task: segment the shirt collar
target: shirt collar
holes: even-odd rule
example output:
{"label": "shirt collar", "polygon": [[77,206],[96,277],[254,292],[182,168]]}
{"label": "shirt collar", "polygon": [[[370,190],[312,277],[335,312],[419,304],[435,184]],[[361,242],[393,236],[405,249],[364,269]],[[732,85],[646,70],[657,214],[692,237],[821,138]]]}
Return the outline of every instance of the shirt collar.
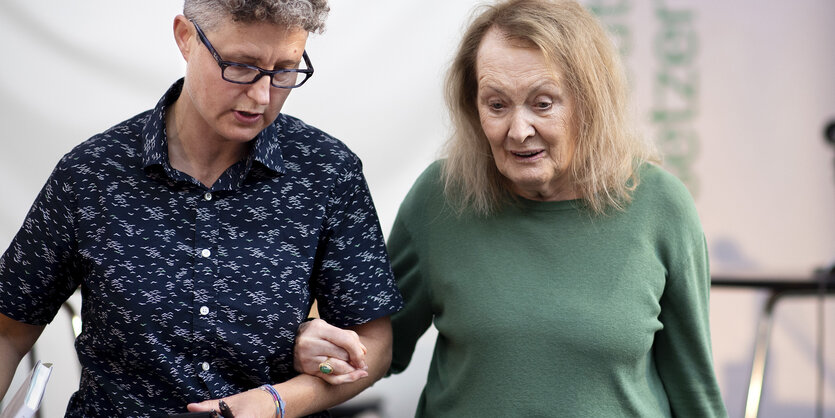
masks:
{"label": "shirt collar", "polygon": [[[255,141],[251,151],[250,158],[264,166],[268,170],[276,174],[284,174],[286,171],[280,147],[279,131],[278,124],[275,122],[267,126],[254,140]],[[277,121],[283,119],[279,117]]]}
{"label": "shirt collar", "polygon": [[[182,92],[184,81],[183,77],[172,85],[159,101],[151,112],[142,130],[143,149],[142,160],[144,169],[154,165],[160,165],[166,169],[170,169],[168,154],[165,121],[165,113],[169,106],[175,102]],[[264,168],[271,176],[284,174],[286,170],[280,148],[279,131],[276,122],[269,125],[254,138],[254,142],[247,160],[247,167],[252,167],[255,161]]]}

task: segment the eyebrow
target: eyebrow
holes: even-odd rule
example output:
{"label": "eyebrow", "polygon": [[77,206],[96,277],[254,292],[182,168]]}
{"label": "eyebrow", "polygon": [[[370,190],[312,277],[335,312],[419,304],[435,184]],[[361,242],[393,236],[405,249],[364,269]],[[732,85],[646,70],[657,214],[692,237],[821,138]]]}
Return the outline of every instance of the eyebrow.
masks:
{"label": "eyebrow", "polygon": [[[225,58],[227,57],[223,54],[221,54],[225,60],[249,65],[258,66],[255,64],[259,62],[259,58],[246,53],[240,55],[234,54],[230,54],[234,59]],[[285,59],[274,63],[274,68],[278,67],[285,68],[294,68],[298,66],[303,59],[298,60],[298,61],[290,59]]]}
{"label": "eyebrow", "polygon": [[[565,90],[557,81],[553,79],[543,78],[532,85],[530,90],[535,91],[540,90],[547,86],[552,86],[556,90],[559,95],[563,95]],[[485,85],[480,84],[479,82],[478,91],[489,89],[494,91],[500,94],[506,94],[503,85],[496,85],[492,83]]]}

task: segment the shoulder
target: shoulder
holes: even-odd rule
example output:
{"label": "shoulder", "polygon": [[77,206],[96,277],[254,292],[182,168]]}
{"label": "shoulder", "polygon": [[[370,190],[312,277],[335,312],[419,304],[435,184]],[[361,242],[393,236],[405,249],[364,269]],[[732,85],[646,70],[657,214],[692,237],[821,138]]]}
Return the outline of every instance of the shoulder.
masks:
{"label": "shoulder", "polygon": [[64,159],[71,161],[88,162],[110,158],[122,158],[128,156],[134,156],[141,151],[141,133],[150,115],[150,111],[146,111],[115,125],[100,133],[94,135],[78,145],[65,155]]}
{"label": "shoulder", "polygon": [[277,130],[278,140],[285,163],[292,165],[304,164],[320,166],[324,164],[325,168],[339,166],[361,166],[361,162],[357,155],[343,142],[320,129],[306,123],[298,118],[282,113],[276,118],[274,125]]}
{"label": "shoulder", "polygon": [[58,164],[57,169],[72,172],[79,172],[88,173],[94,170],[100,170],[106,167],[124,168],[140,161],[142,149],[142,131],[149,119],[151,112],[150,110],[141,113],[131,118],[121,122],[93,136],[79,144],[63,156]]}
{"label": "shoulder", "polygon": [[675,176],[660,166],[650,163],[645,163],[639,170],[640,183],[635,194],[636,199],[643,199],[652,200],[674,204],[689,206],[693,204],[693,198],[690,192],[684,184]]}
{"label": "shoulder", "polygon": [[446,160],[437,160],[431,163],[418,177],[413,185],[413,189],[423,190],[442,191],[443,185],[442,173]]}
{"label": "shoulder", "polygon": [[442,174],[443,166],[446,160],[437,160],[432,163],[418,176],[407,195],[406,200],[419,200],[434,199],[443,193],[443,183]]}
{"label": "shoulder", "polygon": [[658,224],[666,229],[675,229],[687,228],[701,232],[701,226],[693,197],[683,182],[660,166],[646,162],[640,169],[639,174],[640,182],[635,192],[632,205],[636,211],[647,215],[654,219]]}
{"label": "shoulder", "polygon": [[443,166],[446,160],[436,160],[427,167],[417,178],[401,204],[400,209],[400,215],[407,217],[426,215],[430,213],[437,214],[447,208],[446,200],[444,196],[444,186],[442,176]]}

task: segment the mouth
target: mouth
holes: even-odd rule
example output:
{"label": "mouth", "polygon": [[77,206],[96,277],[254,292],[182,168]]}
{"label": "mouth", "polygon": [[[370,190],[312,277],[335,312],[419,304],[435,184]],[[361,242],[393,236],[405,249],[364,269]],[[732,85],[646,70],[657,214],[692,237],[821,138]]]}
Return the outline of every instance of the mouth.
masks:
{"label": "mouth", "polygon": [[530,160],[535,159],[543,154],[544,154],[544,150],[533,150],[529,151],[510,151],[510,153],[518,159],[525,160]]}
{"label": "mouth", "polygon": [[259,120],[263,113],[256,113],[238,110],[234,111],[235,116],[239,121],[247,123],[255,122]]}

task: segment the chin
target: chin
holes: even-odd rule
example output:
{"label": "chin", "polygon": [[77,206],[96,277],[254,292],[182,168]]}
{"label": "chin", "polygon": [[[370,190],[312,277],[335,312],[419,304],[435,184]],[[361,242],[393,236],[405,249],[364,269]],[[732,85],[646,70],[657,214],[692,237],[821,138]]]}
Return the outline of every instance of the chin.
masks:
{"label": "chin", "polygon": [[526,173],[515,173],[516,175],[508,176],[508,179],[514,184],[527,187],[537,187],[543,185],[548,184],[552,177],[543,173],[532,173],[528,172]]}
{"label": "chin", "polygon": [[233,142],[244,143],[248,142],[254,139],[265,127],[262,127],[256,131],[255,129],[233,129],[226,132],[221,135],[228,140]]}

